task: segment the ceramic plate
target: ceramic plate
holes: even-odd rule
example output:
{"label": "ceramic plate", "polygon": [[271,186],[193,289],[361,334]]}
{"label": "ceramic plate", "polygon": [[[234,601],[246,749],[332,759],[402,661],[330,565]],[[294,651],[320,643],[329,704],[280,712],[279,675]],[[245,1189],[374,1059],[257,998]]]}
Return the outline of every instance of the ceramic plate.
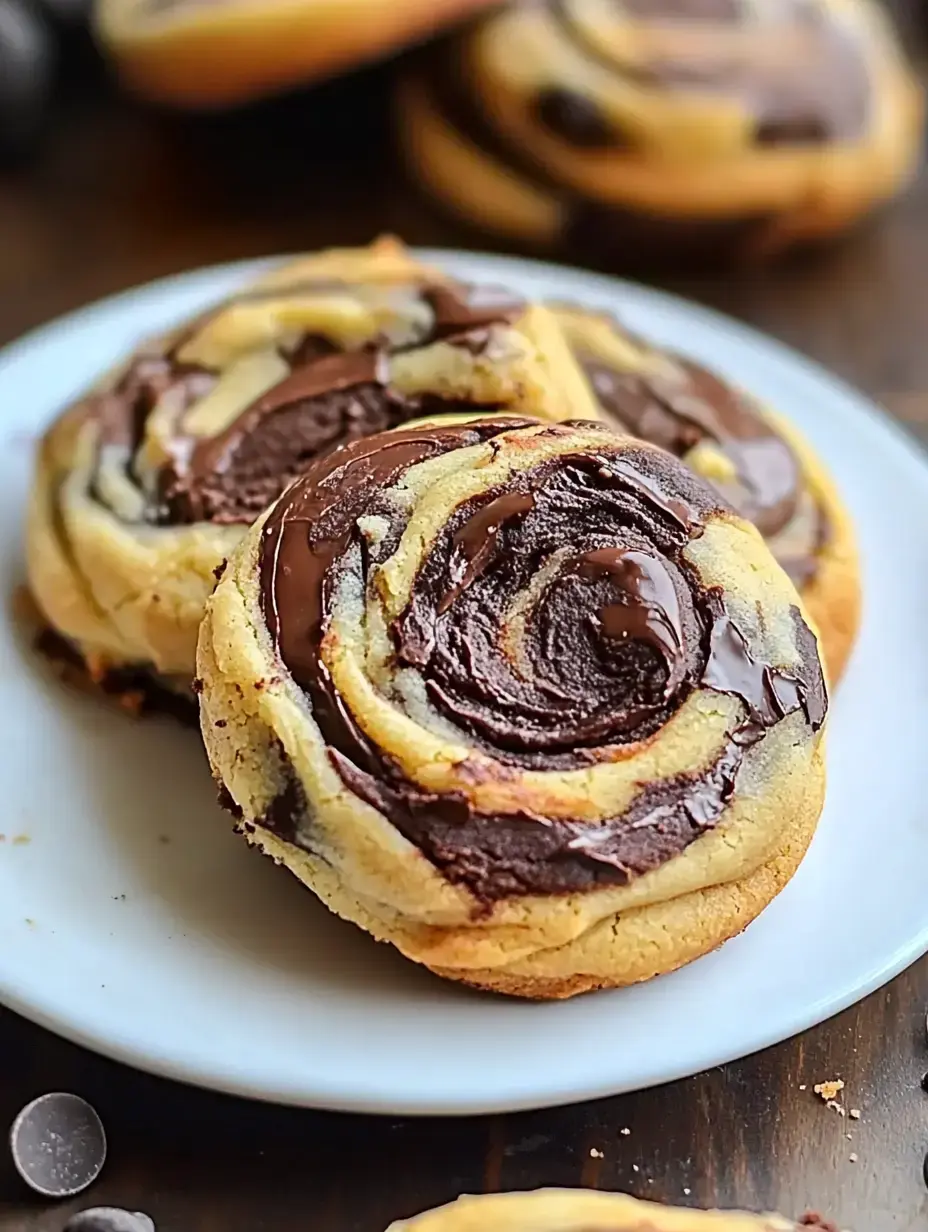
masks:
{"label": "ceramic plate", "polygon": [[[441,982],[327,913],[297,882],[236,839],[222,815],[196,734],[161,721],[138,724],[57,686],[34,661],[9,616],[0,629],[0,775],[4,796],[0,850],[0,1000],[31,1019],[97,1051],[159,1074],[250,1097],[329,1108],[396,1113],[471,1113],[565,1103],[662,1083],[741,1056],[816,1024],[876,988],[928,949],[928,832],[923,813],[928,791],[928,638],[928,464],[870,404],[822,370],[756,333],[687,303],[613,280],[555,267],[490,257],[428,254],[464,276],[615,309],[636,329],[721,369],[792,415],[827,459],[852,507],[865,555],[866,614],[860,644],[833,708],[827,808],[809,855],[789,887],[742,936],[684,970],[642,986],[548,1005],[506,1001]],[[196,311],[235,287],[254,267],[235,266],[192,273],[113,298],[32,334],[0,356],[0,560],[9,593],[22,578],[21,521],[36,433],[63,404],[140,337]]]}

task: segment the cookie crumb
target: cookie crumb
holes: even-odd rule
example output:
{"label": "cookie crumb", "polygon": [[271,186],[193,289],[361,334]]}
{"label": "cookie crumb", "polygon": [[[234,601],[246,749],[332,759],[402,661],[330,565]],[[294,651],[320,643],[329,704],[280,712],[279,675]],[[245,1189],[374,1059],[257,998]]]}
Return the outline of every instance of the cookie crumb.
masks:
{"label": "cookie crumb", "polygon": [[838,1113],[842,1117],[846,1116],[846,1111],[844,1107],[833,1099],[826,1102],[826,1107]]}
{"label": "cookie crumb", "polygon": [[590,1157],[600,1159],[604,1158],[604,1153],[600,1150],[594,1147],[589,1150]]}
{"label": "cookie crumb", "polygon": [[801,1091],[805,1091],[807,1088],[807,1084],[803,1083],[802,1083],[797,1087]]}
{"label": "cookie crumb", "polygon": [[853,1119],[858,1121],[861,1117],[861,1110],[857,1108],[851,1108],[849,1111],[849,1116]]}
{"label": "cookie crumb", "polygon": [[635,1164],[632,1164],[632,1168],[633,1172],[637,1172],[636,1173],[640,1171],[639,1165]]}
{"label": "cookie crumb", "polygon": [[691,1193],[691,1189],[687,1187],[684,1187],[683,1192],[684,1195],[689,1196]]}
{"label": "cookie crumb", "polygon": [[629,1136],[631,1132],[630,1127],[625,1127],[621,1128],[620,1133],[623,1136]]}
{"label": "cookie crumb", "polygon": [[845,1085],[844,1081],[839,1078],[832,1080],[827,1080],[814,1085],[814,1092],[819,1095],[827,1103],[834,1101],[837,1095],[844,1089]]}
{"label": "cookie crumb", "polygon": [[852,1152],[849,1156],[849,1161],[853,1163],[857,1162],[859,1158],[857,1152]]}

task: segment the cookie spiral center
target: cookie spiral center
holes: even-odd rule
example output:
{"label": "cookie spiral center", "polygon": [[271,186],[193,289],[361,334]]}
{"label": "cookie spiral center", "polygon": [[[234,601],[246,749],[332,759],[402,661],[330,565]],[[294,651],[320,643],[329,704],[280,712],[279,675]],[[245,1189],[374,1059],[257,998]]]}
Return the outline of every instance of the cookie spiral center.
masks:
{"label": "cookie spiral center", "polygon": [[570,755],[580,749],[641,739],[663,723],[688,694],[702,667],[704,622],[698,611],[698,600],[677,555],[687,539],[675,516],[654,506],[620,479],[608,458],[580,456],[518,476],[513,492],[494,492],[462,506],[440,536],[419,571],[408,608],[394,628],[398,661],[419,671],[435,709],[501,756]]}

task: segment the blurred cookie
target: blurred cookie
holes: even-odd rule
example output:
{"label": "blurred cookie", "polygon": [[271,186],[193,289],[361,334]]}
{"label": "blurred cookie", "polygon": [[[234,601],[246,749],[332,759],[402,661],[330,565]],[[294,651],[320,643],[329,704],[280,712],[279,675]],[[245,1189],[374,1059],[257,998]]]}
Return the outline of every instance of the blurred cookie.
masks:
{"label": "blurred cookie", "polygon": [[628,1195],[577,1189],[544,1189],[535,1191],[460,1197],[457,1201],[392,1225],[388,1232],[502,1232],[802,1232],[838,1232],[834,1225],[816,1215],[806,1215],[798,1223],[773,1214],[757,1214],[735,1211],[710,1211],[674,1207],[638,1200]]}
{"label": "blurred cookie", "polygon": [[486,5],[487,0],[207,0],[96,0],[95,22],[99,39],[112,56],[123,78],[134,91],[157,101],[197,108],[224,106],[244,102],[286,87],[334,75],[423,38]]}
{"label": "blurred cookie", "polygon": [[636,982],[691,962],[743,929],[790,880],[814,832],[824,793],[823,735],[827,700],[816,643],[793,588],[757,533],[672,455],[593,422],[546,425],[497,417],[463,424],[421,423],[358,441],[314,464],[248,532],[209,601],[198,647],[201,728],[214,774],[244,834],[308,885],[331,909],[445,978],[512,995],[547,999]]}
{"label": "blurred cookie", "polygon": [[165,337],[145,345],[54,423],[43,438],[31,495],[27,548],[30,586],[47,622],[84,660],[92,677],[102,684],[128,669],[135,689],[140,671],[151,671],[186,691],[193,675],[197,632],[206,600],[226,559],[252,521],[313,458],[351,440],[422,415],[470,415],[515,408],[547,420],[597,413],[591,394],[550,312],[495,289],[460,285],[417,262],[395,241],[385,240],[363,250],[336,250],[298,259]]}
{"label": "blurred cookie", "polygon": [[869,0],[518,0],[426,52],[400,89],[398,126],[412,171],[440,202],[483,230],[566,253],[631,266],[698,256],[758,259],[792,244],[837,232],[898,190],[919,161],[923,100],[881,7]]}
{"label": "blurred cookie", "polygon": [[746,393],[695,362],[644,342],[606,314],[559,306],[553,311],[588,379],[607,423],[670,451],[711,484],[743,516],[759,528],[773,554],[799,590],[821,637],[823,655],[832,681],[839,679],[856,638],[861,606],[860,568],[851,518],[822,461],[794,426]]}

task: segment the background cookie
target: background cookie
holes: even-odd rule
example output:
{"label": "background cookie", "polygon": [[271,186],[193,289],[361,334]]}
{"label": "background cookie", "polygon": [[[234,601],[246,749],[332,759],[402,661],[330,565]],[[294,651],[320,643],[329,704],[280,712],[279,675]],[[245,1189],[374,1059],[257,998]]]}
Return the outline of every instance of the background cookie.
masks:
{"label": "background cookie", "polygon": [[836,1232],[833,1226],[816,1216],[806,1217],[798,1224],[777,1215],[727,1211],[711,1211],[677,1208],[636,1199],[627,1195],[586,1190],[543,1189],[535,1191],[460,1197],[456,1202],[392,1224],[388,1232],[512,1232],[642,1232],[646,1229],[650,1232],[798,1232],[799,1228],[809,1228],[816,1232]]}
{"label": "background cookie", "polygon": [[169,0],[166,4],[145,0],[96,0],[95,23],[100,42],[111,52],[128,86],[151,99],[191,107],[212,107],[242,102],[297,83],[319,79],[387,54],[485,6],[487,0],[261,0]]}
{"label": "background cookie", "polygon": [[249,524],[313,458],[348,440],[422,415],[519,408],[544,419],[596,413],[595,404],[551,314],[498,290],[460,286],[414,261],[398,243],[387,240],[368,249],[331,251],[293,262],[167,337],[142,347],[127,364],[59,418],[42,442],[31,499],[27,551],[30,586],[48,623],[72,645],[104,683],[112,671],[151,669],[186,690],[193,675],[197,628],[222,564]]}
{"label": "background cookie", "polygon": [[740,513],[758,527],[776,559],[800,591],[821,637],[823,654],[833,682],[841,676],[856,635],[860,614],[860,571],[853,528],[848,513],[821,460],[793,426],[764,408],[759,402],[695,362],[650,345],[623,328],[612,316],[559,306],[554,310],[566,337],[585,372],[607,422],[672,452],[711,484]]}
{"label": "background cookie", "polygon": [[312,466],[244,539],[210,601],[200,635],[201,725],[212,768],[247,836],[309,885],[332,909],[444,976],[509,994],[549,998],[642,980],[690,961],[743,928],[784,885],[802,857],[820,812],[824,785],[821,738],[826,702],[817,649],[792,587],[753,527],[718,505],[713,493],[670,455],[594,424],[516,426],[497,420],[413,426],[357,442]]}
{"label": "background cookie", "polygon": [[873,0],[634,0],[605,4],[600,0],[527,0],[511,4],[427,53],[399,90],[399,135],[414,173],[439,201],[479,227],[515,240],[627,265],[700,254],[755,258],[843,228],[898,189],[918,162],[923,107],[920,93],[903,62],[884,15]]}

